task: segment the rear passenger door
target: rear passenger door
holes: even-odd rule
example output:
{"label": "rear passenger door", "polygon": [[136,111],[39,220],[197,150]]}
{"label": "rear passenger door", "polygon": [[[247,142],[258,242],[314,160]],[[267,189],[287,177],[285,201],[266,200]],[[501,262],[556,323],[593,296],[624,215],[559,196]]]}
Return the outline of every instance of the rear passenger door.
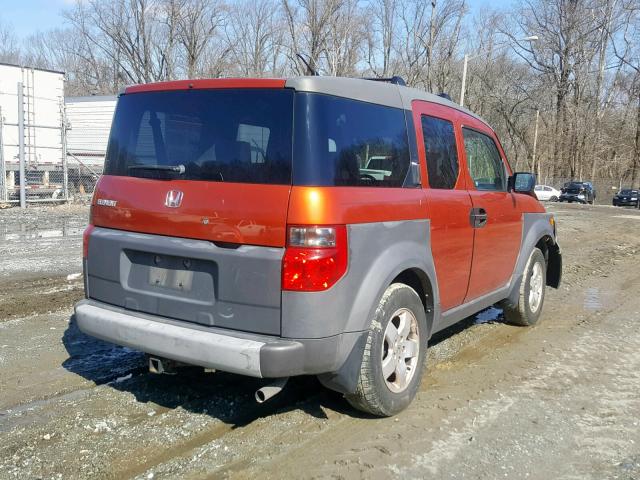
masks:
{"label": "rear passenger door", "polygon": [[463,302],[467,289],[471,265],[473,245],[473,232],[469,220],[469,216],[472,205],[461,163],[461,139],[455,128],[455,119],[456,111],[440,105],[422,101],[414,101],[412,105],[417,135],[418,150],[422,171],[422,183],[428,204],[431,236],[431,249],[436,271],[442,311],[458,306]]}
{"label": "rear passenger door", "polygon": [[510,173],[508,165],[494,133],[478,120],[469,117],[464,119],[461,131],[464,143],[464,151],[468,172],[468,190],[473,206],[473,210],[471,219],[474,231],[474,246],[470,280],[465,302],[472,300],[492,292],[506,285],[511,277],[519,251],[521,240],[521,214],[514,194],[507,192],[507,180]]}

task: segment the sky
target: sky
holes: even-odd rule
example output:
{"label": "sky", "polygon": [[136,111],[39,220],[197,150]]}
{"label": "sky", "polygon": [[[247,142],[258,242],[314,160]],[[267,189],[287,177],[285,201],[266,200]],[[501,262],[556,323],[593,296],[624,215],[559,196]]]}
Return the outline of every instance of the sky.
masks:
{"label": "sky", "polygon": [[24,38],[39,31],[44,31],[49,29],[63,26],[63,19],[60,13],[64,9],[74,4],[74,0],[0,0],[0,23],[11,25],[16,35],[20,38]]}
{"label": "sky", "polygon": [[[64,27],[64,20],[61,14],[62,10],[73,5],[76,0],[0,0],[0,23],[11,25],[16,35],[22,40],[35,32]],[[513,0],[467,0],[472,14],[480,12],[483,7],[505,7],[511,4]],[[430,2],[425,0],[425,6]]]}

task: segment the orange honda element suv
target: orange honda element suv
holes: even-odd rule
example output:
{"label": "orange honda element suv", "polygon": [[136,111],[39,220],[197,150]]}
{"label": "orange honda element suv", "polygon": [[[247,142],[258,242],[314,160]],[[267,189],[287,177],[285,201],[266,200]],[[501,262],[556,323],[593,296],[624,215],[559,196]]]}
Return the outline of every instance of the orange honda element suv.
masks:
{"label": "orange honda element suv", "polygon": [[436,332],[498,302],[510,323],[532,326],[541,314],[546,286],[559,287],[562,263],[553,220],[534,196],[535,177],[527,173],[512,173],[496,134],[481,118],[443,98],[392,82],[314,76],[285,79],[227,79],[180,81],[128,87],[120,96],[110,135],[105,168],[93,198],[90,225],[84,233],[85,298],[75,306],[79,329],[90,335],[148,353],[152,370],[161,371],[167,364],[189,364],[256,377],[276,379],[273,386],[256,392],[261,401],[278,391],[290,375],[317,375],[324,386],[343,393],[354,407],[376,415],[391,416],[409,405],[420,385],[429,338]]}

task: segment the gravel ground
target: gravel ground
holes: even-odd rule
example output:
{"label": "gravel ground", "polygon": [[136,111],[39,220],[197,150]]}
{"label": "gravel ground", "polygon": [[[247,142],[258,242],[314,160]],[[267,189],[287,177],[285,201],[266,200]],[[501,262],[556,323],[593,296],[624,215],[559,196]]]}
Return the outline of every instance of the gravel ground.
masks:
{"label": "gravel ground", "polygon": [[283,393],[264,405],[254,404],[253,393],[263,382],[226,374],[188,370],[174,377],[147,374],[142,354],[86,337],[78,331],[71,316],[73,303],[82,296],[81,261],[81,233],[88,213],[85,207],[63,207],[0,211],[0,479],[9,478],[273,478],[564,478],[640,478],[640,332],[635,327],[640,318],[640,298],[635,294],[640,283],[640,215],[637,210],[573,205],[550,205],[557,216],[565,263],[563,288],[549,291],[542,319],[535,328],[517,328],[502,323],[499,309],[490,309],[435,336],[430,347],[427,376],[413,405],[394,419],[372,419],[353,411],[339,395],[322,389],[314,378],[294,378]]}

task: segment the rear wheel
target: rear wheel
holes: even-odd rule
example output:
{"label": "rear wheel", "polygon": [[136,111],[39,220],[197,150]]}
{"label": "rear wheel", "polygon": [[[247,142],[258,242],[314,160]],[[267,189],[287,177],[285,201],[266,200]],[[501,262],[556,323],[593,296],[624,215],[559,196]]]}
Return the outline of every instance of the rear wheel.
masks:
{"label": "rear wheel", "polygon": [[534,325],[538,321],[544,301],[546,280],[546,262],[543,254],[540,249],[534,248],[526,265],[519,290],[518,300],[515,305],[507,299],[500,304],[504,311],[504,315],[507,322],[515,325],[526,326]]}
{"label": "rear wheel", "polygon": [[424,366],[427,327],[424,307],[417,293],[407,285],[396,283],[388,287],[381,299],[371,324],[362,360],[356,392],[345,397],[352,406],[362,411],[379,416],[391,416],[406,408],[412,401],[420,384]]}

